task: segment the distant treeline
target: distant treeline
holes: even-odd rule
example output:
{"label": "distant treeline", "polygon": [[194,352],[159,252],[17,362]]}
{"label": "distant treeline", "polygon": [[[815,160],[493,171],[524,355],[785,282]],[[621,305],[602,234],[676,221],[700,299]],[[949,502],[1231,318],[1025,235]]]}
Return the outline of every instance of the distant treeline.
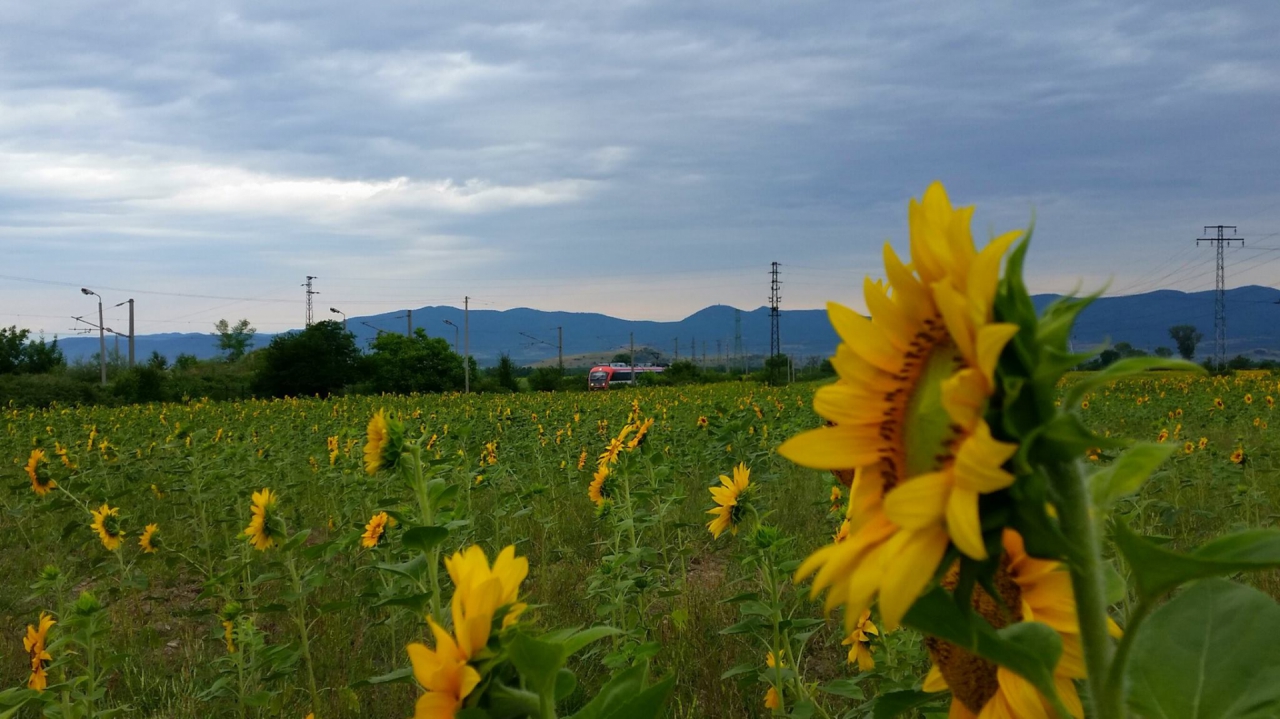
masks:
{"label": "distant treeline", "polygon": [[[421,328],[412,335],[381,333],[361,352],[354,336],[333,320],[316,323],[303,330],[274,336],[265,348],[253,349],[254,329],[244,320],[233,325],[223,321],[216,324],[222,358],[205,360],[182,354],[171,363],[155,352],[130,367],[121,352],[109,351],[106,357],[107,384],[102,384],[99,356],[68,364],[56,341],[32,340],[26,330],[0,328],[0,406],[31,406],[176,402],[206,398],[221,401],[265,397],[395,393],[399,394],[455,392],[504,393],[526,391],[587,391],[586,370],[565,371],[557,367],[518,367],[508,356],[502,356],[496,366],[480,369],[472,357],[469,368],[444,338],[429,338]],[[664,373],[641,377],[643,385],[671,385],[750,380],[778,383],[814,379],[834,375],[829,361],[811,357],[802,367],[792,367],[783,356],[766,362],[764,368],[747,376],[708,369],[689,361],[672,363]]]}

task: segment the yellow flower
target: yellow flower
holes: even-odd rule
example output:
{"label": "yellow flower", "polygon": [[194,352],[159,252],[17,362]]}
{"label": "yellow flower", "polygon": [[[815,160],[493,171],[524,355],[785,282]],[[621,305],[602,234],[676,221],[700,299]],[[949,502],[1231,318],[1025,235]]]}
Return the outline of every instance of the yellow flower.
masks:
{"label": "yellow flower", "polygon": [[38,628],[27,624],[26,635],[23,639],[24,648],[29,657],[30,676],[26,687],[43,693],[47,685],[47,666],[53,660],[46,647],[48,631],[56,622],[47,612],[41,612],[38,622]]}
{"label": "yellow flower", "polygon": [[1083,400],[1081,403],[1081,408],[1084,410],[1088,410],[1090,406],[1090,404],[1087,400]]}
{"label": "yellow flower", "polygon": [[362,547],[369,548],[375,547],[385,538],[385,531],[391,518],[384,510],[373,515],[366,526],[360,542]]}
{"label": "yellow flower", "polygon": [[1221,398],[1214,398],[1214,407],[1219,410],[1224,409],[1225,405]]}
{"label": "yellow flower", "polygon": [[1207,437],[1201,437],[1198,442],[1198,448],[1202,450],[1206,448],[1208,443]]}
{"label": "yellow flower", "polygon": [[699,416],[696,424],[699,429],[705,429],[708,425],[708,418],[704,416]]}
{"label": "yellow flower", "polygon": [[1167,429],[1162,429],[1158,436],[1157,441],[1159,443],[1164,443],[1169,438],[1169,433]]}
{"label": "yellow flower", "polygon": [[598,507],[602,506],[610,497],[610,488],[606,486],[606,482],[611,472],[609,466],[602,462],[593,476],[593,480],[589,486],[588,493],[589,499]]}
{"label": "yellow flower", "polygon": [[740,500],[750,487],[750,471],[743,462],[734,467],[732,479],[724,475],[719,476],[720,485],[711,487],[710,492],[717,506],[706,512],[715,516],[706,526],[716,539],[727,529],[731,534],[736,535],[746,507]]}
{"label": "yellow flower", "polygon": [[258,551],[265,551],[275,545],[275,541],[278,531],[274,526],[272,513],[278,498],[269,488],[265,488],[260,492],[255,492],[252,496],[252,518],[250,523],[243,533]]}
{"label": "yellow flower", "polygon": [[861,671],[868,671],[876,667],[870,647],[870,636],[878,636],[879,632],[876,626],[870,619],[870,610],[864,610],[852,630],[841,643],[850,647],[846,660],[851,664],[856,663]]}
{"label": "yellow flower", "polygon": [[406,647],[412,666],[414,677],[426,691],[416,702],[413,719],[453,719],[462,702],[479,683],[481,678],[477,670],[469,665],[457,642],[429,616],[428,621],[435,638],[435,648],[431,649],[420,643],[411,643]]}
{"label": "yellow flower", "polygon": [[58,485],[43,466],[49,463],[44,450],[37,448],[32,450],[25,468],[31,482],[33,491],[39,496],[43,496]]}
{"label": "yellow flower", "polygon": [[794,436],[777,451],[800,465],[832,470],[856,470],[854,495],[861,497],[850,540],[821,548],[807,559],[796,575],[800,579],[816,573],[811,592],[827,591],[826,608],[845,604],[850,626],[879,593],[884,624],[894,628],[934,574],[950,542],[973,559],[987,558],[978,510],[979,496],[1010,487],[1015,477],[1002,469],[1018,447],[995,439],[982,416],[994,388],[994,372],[999,355],[1018,327],[993,321],[992,309],[1003,255],[1022,231],[1009,232],[994,239],[980,252],[975,249],[969,227],[972,208],[953,209],[941,184],[933,183],[920,201],[909,205],[911,265],[904,264],[888,244],[884,249],[888,284],[865,279],[863,292],[872,316],[868,319],[836,303],[829,303],[829,316],[842,341],[832,361],[840,380],[817,391],[813,407],[830,425]]}
{"label": "yellow flower", "polygon": [[[1002,596],[999,603],[979,588],[974,588],[974,608],[998,629],[1014,622],[1042,622],[1058,632],[1064,651],[1053,674],[1057,693],[1073,717],[1083,717],[1083,708],[1073,682],[1086,676],[1075,603],[1069,575],[1061,563],[1033,558],[1026,554],[1022,538],[1013,530],[1005,529],[1002,538],[1005,555],[994,581]],[[953,690],[950,719],[962,719],[1006,717],[1051,717],[1055,714],[1039,693],[1027,680],[1008,670],[976,657],[942,640],[927,637],[926,642],[933,664],[924,684],[924,691]],[[954,586],[958,573],[953,569],[945,583]],[[1112,636],[1119,634],[1119,627],[1108,620]]]}
{"label": "yellow flower", "polygon": [[333,466],[336,462],[336,460],[339,455],[339,445],[337,436],[331,436],[326,439],[330,466]]}
{"label": "yellow flower", "polygon": [[1248,393],[1245,394],[1244,399],[1245,404],[1252,404],[1253,400],[1253,398],[1252,394]]}
{"label": "yellow flower", "polygon": [[577,464],[577,470],[582,471],[585,467],[588,454],[585,446],[581,451]]}
{"label": "yellow flower", "polygon": [[766,657],[766,665],[770,668],[774,668],[780,665],[785,669],[785,651],[780,652],[783,656],[783,660],[780,662],[777,660],[773,651],[768,651]]}
{"label": "yellow flower", "polygon": [[603,465],[616,463],[619,455],[624,446],[623,438],[619,437],[611,439],[609,444],[603,452],[599,455],[598,460],[599,464]]}
{"label": "yellow flower", "polygon": [[778,693],[775,687],[770,686],[766,694],[764,701],[765,707],[771,710],[779,709],[781,705]]}
{"label": "yellow flower", "polygon": [[508,607],[503,622],[504,628],[515,623],[528,605],[518,601],[519,586],[528,573],[528,560],[523,557],[516,557],[514,545],[509,545],[500,552],[491,568],[483,549],[473,544],[463,552],[458,552],[445,560],[445,565],[455,587],[451,608],[459,649],[467,659],[471,659],[487,645],[493,618],[498,609]]}
{"label": "yellow flower", "polygon": [[122,539],[125,535],[119,524],[119,508],[111,508],[105,503],[97,510],[91,510],[93,520],[91,527],[98,535],[104,547],[110,551],[115,551],[120,547]]}
{"label": "yellow flower", "polygon": [[1190,455],[1194,453],[1195,449],[1195,444],[1189,440],[1184,443],[1184,454]]}
{"label": "yellow flower", "polygon": [[635,436],[631,438],[627,445],[627,450],[633,450],[639,448],[644,442],[647,437],[649,431],[654,423],[653,418],[648,418],[636,428]]}
{"label": "yellow flower", "polygon": [[158,524],[153,523],[146,525],[139,541],[139,545],[144,553],[155,553],[158,545],[158,540],[155,536],[158,531]]}
{"label": "yellow flower", "polygon": [[1246,458],[1245,453],[1242,446],[1239,446],[1230,456],[1230,460],[1231,462],[1239,465],[1244,463]]}
{"label": "yellow flower", "polygon": [[367,427],[367,441],[363,450],[366,472],[371,475],[375,474],[385,463],[385,454],[391,442],[391,434],[389,425],[385,416],[384,410],[380,410],[371,417]]}

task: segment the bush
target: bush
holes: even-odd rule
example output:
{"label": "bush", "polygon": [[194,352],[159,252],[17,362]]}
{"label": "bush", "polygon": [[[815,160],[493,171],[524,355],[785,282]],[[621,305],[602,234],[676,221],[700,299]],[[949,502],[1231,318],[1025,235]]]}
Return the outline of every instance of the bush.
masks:
{"label": "bush", "polygon": [[363,364],[370,378],[368,384],[371,391],[403,394],[462,390],[464,383],[464,371],[463,358],[452,351],[448,342],[442,338],[429,338],[423,329],[418,328],[412,337],[394,333],[382,333],[372,343],[372,354],[365,358]]}
{"label": "bush", "polygon": [[559,367],[539,367],[534,369],[528,378],[530,388],[535,391],[549,392],[561,389],[562,383],[562,372]]}
{"label": "bush", "polygon": [[32,375],[28,374],[0,376],[0,405],[20,407],[48,407],[55,403],[59,405],[96,404],[108,398],[95,377],[93,382],[82,381],[66,373]]}
{"label": "bush", "polygon": [[340,390],[355,380],[361,355],[353,335],[342,328],[340,322],[324,321],[313,324],[300,332],[276,335],[267,348],[260,352],[260,367],[254,378],[253,387],[256,393],[266,396],[327,396]]}
{"label": "bush", "polygon": [[166,397],[167,376],[164,372],[153,367],[144,365],[134,367],[121,374],[113,383],[111,387],[112,394],[123,402],[132,404],[164,401]]}

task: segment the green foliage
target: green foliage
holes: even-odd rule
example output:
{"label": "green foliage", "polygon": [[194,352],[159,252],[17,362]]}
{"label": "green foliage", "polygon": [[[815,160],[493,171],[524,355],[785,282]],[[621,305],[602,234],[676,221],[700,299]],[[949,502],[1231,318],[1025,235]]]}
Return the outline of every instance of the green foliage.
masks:
{"label": "green foliage", "polygon": [[1203,334],[1197,330],[1195,326],[1183,324],[1169,327],[1170,338],[1174,341],[1179,354],[1184,359],[1190,361],[1194,356],[1197,345],[1203,338]]}
{"label": "green foliage", "polygon": [[69,373],[56,373],[36,375],[20,374],[0,375],[0,405],[12,404],[19,407],[47,407],[56,404],[66,406],[97,404],[109,399],[98,383],[96,375],[90,380],[79,379]]}
{"label": "green foliage", "polygon": [[1280,710],[1280,634],[1280,606],[1260,591],[1220,579],[1208,579],[1191,586],[1152,614],[1134,643],[1132,659],[1127,671],[1128,705],[1137,715],[1170,719],[1234,719],[1276,717]]}
{"label": "green foliage", "polygon": [[313,324],[300,332],[276,335],[268,347],[261,351],[261,365],[254,379],[253,388],[256,393],[267,396],[329,396],[356,380],[360,353],[355,343],[354,335],[344,330],[339,322],[323,321]]}
{"label": "green foliage", "polygon": [[42,337],[34,341],[30,341],[30,332],[25,329],[19,330],[15,325],[7,328],[0,327],[0,375],[11,374],[41,374],[51,372],[66,366],[65,357],[58,346],[56,338],[49,344]]}
{"label": "green foliage", "polygon": [[499,387],[508,391],[513,392],[519,391],[519,385],[516,379],[515,372],[515,364],[507,354],[503,353],[500,357],[499,361],[493,372],[494,376]]}
{"label": "green foliage", "polygon": [[232,362],[239,360],[253,344],[253,338],[256,332],[247,319],[242,319],[233,325],[229,324],[226,319],[220,319],[215,325],[215,330],[218,335],[218,348],[225,353],[225,360]]}
{"label": "green foliage", "polygon": [[535,391],[549,392],[558,390],[562,388],[563,372],[557,367],[537,367],[529,376],[528,380],[531,389]]}
{"label": "green foliage", "polygon": [[428,337],[423,328],[417,328],[411,337],[396,333],[380,333],[371,344],[372,352],[364,360],[368,388],[374,392],[404,394],[462,390],[464,382],[463,358],[452,350],[446,339]]}
{"label": "green foliage", "polygon": [[1249,571],[1258,571],[1280,567],[1280,531],[1267,529],[1249,530],[1217,538],[1187,555],[1170,550],[1134,533],[1122,522],[1116,522],[1113,540],[1132,570],[1140,597],[1148,601],[1157,599],[1165,593],[1184,583],[1198,579]]}

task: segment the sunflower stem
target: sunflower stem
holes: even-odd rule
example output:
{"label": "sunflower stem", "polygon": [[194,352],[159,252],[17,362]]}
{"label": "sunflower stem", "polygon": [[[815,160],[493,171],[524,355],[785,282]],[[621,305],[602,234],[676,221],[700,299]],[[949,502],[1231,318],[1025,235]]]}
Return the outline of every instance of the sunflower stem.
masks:
{"label": "sunflower stem", "polygon": [[1109,636],[1105,578],[1098,527],[1092,516],[1087,483],[1078,463],[1056,465],[1050,469],[1060,500],[1057,506],[1061,520],[1061,529],[1072,545],[1075,554],[1068,563],[1075,597],[1084,656],[1090,684],[1089,700],[1092,710],[1089,715],[1098,719],[1123,719],[1118,694],[1114,696],[1106,689],[1114,654]]}

